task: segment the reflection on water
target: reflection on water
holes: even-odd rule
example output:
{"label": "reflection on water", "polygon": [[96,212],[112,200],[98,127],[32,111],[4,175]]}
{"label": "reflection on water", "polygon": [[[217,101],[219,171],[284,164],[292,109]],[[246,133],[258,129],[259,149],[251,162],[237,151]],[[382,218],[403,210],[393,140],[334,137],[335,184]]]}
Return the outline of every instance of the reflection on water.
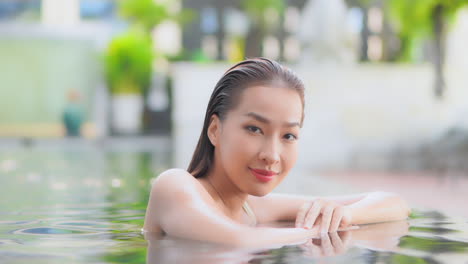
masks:
{"label": "reflection on water", "polygon": [[13,233],[20,234],[32,234],[43,235],[48,234],[48,235],[52,234],[55,235],[72,234],[76,235],[77,234],[87,234],[88,232],[81,230],[65,229],[49,227],[40,227],[38,228],[31,228],[14,231]]}
{"label": "reflection on water", "polygon": [[[465,263],[468,258],[468,223],[464,220],[448,217],[437,212],[414,212],[409,221],[394,222],[363,226],[359,229],[316,238],[302,244],[258,249],[236,249],[223,246],[159,236],[152,234],[141,235],[141,229],[149,191],[149,183],[154,175],[170,166],[170,155],[165,151],[144,152],[104,151],[96,149],[76,151],[55,150],[43,151],[19,149],[0,153],[0,192],[2,196],[0,203],[0,263],[7,263],[162,263],[312,263],[317,260],[322,263]],[[276,225],[289,226],[288,222]]]}
{"label": "reflection on water", "polygon": [[410,228],[413,231],[417,231],[430,233],[435,234],[446,234],[451,233],[460,232],[459,230],[449,229],[451,228],[435,227],[426,227],[414,226]]}
{"label": "reflection on water", "polygon": [[[442,237],[432,232],[430,227],[419,229],[419,225],[430,226],[433,219],[427,218],[422,218],[417,221],[413,220],[383,223],[362,226],[360,229],[330,234],[310,240],[303,244],[261,249],[237,249],[211,244],[165,237],[149,234],[146,237],[148,241],[147,261],[152,264],[159,263],[311,263],[311,261],[320,259],[321,263],[437,263],[465,263],[468,258],[468,243],[450,236]],[[465,225],[462,230],[455,230],[467,236],[467,226]],[[417,229],[419,233],[413,232],[413,228]]]}
{"label": "reflection on water", "polygon": [[468,243],[464,242],[449,240],[451,239],[432,237],[434,238],[420,237],[414,237],[409,236],[401,238],[399,246],[403,248],[413,249],[435,253],[454,252],[460,252],[462,253],[466,251],[468,247]]}

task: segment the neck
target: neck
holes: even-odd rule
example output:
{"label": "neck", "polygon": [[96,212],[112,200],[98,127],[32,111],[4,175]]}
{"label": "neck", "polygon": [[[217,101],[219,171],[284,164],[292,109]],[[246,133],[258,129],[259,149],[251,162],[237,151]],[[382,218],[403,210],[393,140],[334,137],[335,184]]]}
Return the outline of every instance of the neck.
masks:
{"label": "neck", "polygon": [[205,179],[210,190],[209,191],[214,200],[218,202],[230,214],[234,216],[240,214],[242,210],[242,206],[245,202],[247,198],[248,194],[243,192],[229,179],[227,175],[217,172],[214,169],[213,172],[206,175]]}

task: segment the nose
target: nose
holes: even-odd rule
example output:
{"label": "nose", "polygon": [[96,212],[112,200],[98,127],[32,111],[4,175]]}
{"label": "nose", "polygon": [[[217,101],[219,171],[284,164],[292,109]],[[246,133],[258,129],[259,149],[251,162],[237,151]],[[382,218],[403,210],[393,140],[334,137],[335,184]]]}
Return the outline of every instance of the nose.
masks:
{"label": "nose", "polygon": [[268,165],[276,164],[280,161],[280,157],[279,148],[280,148],[279,144],[276,139],[272,139],[270,140],[266,140],[259,154],[259,158],[263,161]]}

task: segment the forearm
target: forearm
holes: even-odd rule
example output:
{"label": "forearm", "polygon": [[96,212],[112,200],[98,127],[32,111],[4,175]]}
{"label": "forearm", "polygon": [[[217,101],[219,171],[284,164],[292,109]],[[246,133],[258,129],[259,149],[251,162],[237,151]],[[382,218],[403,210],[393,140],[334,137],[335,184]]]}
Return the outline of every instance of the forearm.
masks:
{"label": "forearm", "polygon": [[[278,245],[283,245],[301,242],[313,237],[318,233],[317,229],[289,228],[253,227],[247,226],[236,222],[217,211],[213,211],[206,207],[201,207],[195,210],[195,207],[187,206],[184,211],[169,210],[162,216],[160,221],[162,229],[169,235],[177,237],[206,241],[238,247],[266,247]],[[190,218],[190,221],[185,220]]]}
{"label": "forearm", "polygon": [[410,213],[410,209],[406,202],[399,196],[391,193],[379,192],[368,193],[368,195],[359,201],[347,206],[350,210],[351,216],[351,224],[362,224],[382,222],[406,219]]}

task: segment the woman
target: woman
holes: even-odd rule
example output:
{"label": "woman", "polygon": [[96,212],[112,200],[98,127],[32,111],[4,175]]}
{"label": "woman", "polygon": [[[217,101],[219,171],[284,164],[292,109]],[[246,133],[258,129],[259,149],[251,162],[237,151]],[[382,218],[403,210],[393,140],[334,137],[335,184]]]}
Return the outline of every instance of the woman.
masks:
{"label": "woman", "polygon": [[[244,60],[229,69],[216,85],[209,102],[202,131],[188,170],[172,169],[161,174],[153,184],[146,214],[144,230],[150,232],[160,232],[179,237],[243,246],[265,246],[273,244],[297,243],[320,233],[335,232],[339,229],[346,229],[354,225],[405,219],[410,211],[405,201],[395,194],[379,192],[342,197],[322,198],[274,194],[269,194],[286,176],[296,162],[301,127],[304,119],[304,84],[294,73],[276,62],[263,58]],[[256,227],[255,225],[275,221],[295,221],[295,228]]]}

